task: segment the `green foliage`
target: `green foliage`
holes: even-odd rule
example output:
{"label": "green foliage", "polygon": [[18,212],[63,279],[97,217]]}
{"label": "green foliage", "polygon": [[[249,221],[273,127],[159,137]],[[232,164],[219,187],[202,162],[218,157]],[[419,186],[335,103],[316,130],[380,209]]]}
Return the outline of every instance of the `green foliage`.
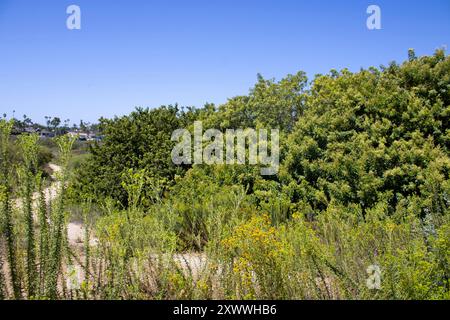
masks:
{"label": "green foliage", "polygon": [[105,198],[109,197],[119,201],[122,205],[127,206],[127,193],[122,184],[123,175],[128,169],[145,170],[151,176],[159,180],[167,180],[166,184],[174,178],[175,174],[183,172],[182,168],[178,168],[172,163],[170,155],[174,144],[171,140],[172,131],[185,126],[183,116],[179,115],[178,108],[169,106],[151,110],[138,108],[128,116],[111,119],[100,119],[100,128],[105,137],[102,142],[91,147],[91,155],[80,170],[75,182],[75,190],[79,190],[81,193],[95,195],[95,198]]}
{"label": "green foliage", "polygon": [[[48,298],[58,298],[60,284],[58,280],[62,272],[63,246],[64,232],[66,223],[65,216],[64,192],[67,184],[67,166],[73,141],[67,137],[59,137],[57,141],[61,153],[60,157],[62,170],[57,178],[58,196],[51,211],[51,202],[47,203],[43,188],[43,173],[39,164],[40,147],[38,135],[23,135],[14,141],[10,138],[11,124],[4,120],[0,120],[0,134],[1,142],[2,166],[0,190],[1,228],[0,252],[2,252],[1,262],[3,263],[3,252],[6,252],[6,262],[10,277],[1,277],[2,282],[9,282],[12,291],[12,295],[16,300],[25,297],[29,299]],[[20,150],[20,161],[16,161],[7,153],[13,149]],[[10,297],[7,287],[1,283],[3,297]],[[18,183],[12,180],[18,178]],[[13,199],[13,195],[19,198]]]}
{"label": "green foliage", "polygon": [[[103,299],[134,299],[145,298],[147,293],[157,295],[160,291],[160,283],[154,283],[153,281],[164,278],[166,270],[169,266],[169,262],[164,256],[174,252],[176,244],[176,236],[168,230],[160,220],[156,219],[154,215],[146,215],[135,207],[131,207],[125,211],[118,210],[113,207],[109,206],[107,215],[97,222],[96,233],[99,238],[99,244],[93,253],[93,259],[97,265],[97,270],[98,277],[92,281],[93,284],[98,283],[94,295]],[[139,198],[142,184],[140,175],[136,174],[131,177],[126,187],[129,193],[130,203],[137,203]],[[153,280],[150,276],[159,277]]]}
{"label": "green foliage", "polygon": [[[305,109],[286,145],[280,178],[294,196],[292,201],[315,212],[325,210],[333,200],[346,205],[360,205],[365,211],[382,200],[387,202],[392,213],[402,199],[418,194],[428,205],[438,206],[441,212],[447,204],[443,200],[448,191],[449,167],[449,115],[450,59],[439,50],[433,57],[425,57],[406,62],[401,66],[393,65],[381,71],[373,68],[353,74],[344,69],[341,73],[317,77],[314,81],[308,96]],[[428,209],[424,204],[422,210]]]}
{"label": "green foliage", "polygon": [[172,227],[179,237],[181,249],[194,249],[201,250],[207,244],[221,236],[225,231],[224,229],[228,228],[244,216],[248,214],[249,206],[248,200],[245,200],[245,191],[241,185],[222,185],[217,184],[215,179],[207,175],[201,170],[190,170],[185,177],[181,178],[173,189],[167,199],[160,205],[156,211],[159,219],[166,222],[165,224]]}
{"label": "green foliage", "polygon": [[4,237],[6,241],[7,260],[9,267],[9,275],[12,285],[15,299],[21,299],[22,295],[21,288],[21,282],[18,270],[16,243],[16,237],[14,233],[14,229],[13,215],[11,201],[11,194],[12,188],[11,177],[11,173],[10,169],[11,165],[9,152],[10,136],[13,124],[13,121],[8,122],[4,120],[0,120],[0,169],[0,196],[1,204],[0,206],[2,215],[1,216],[2,237]]}
{"label": "green foliage", "polygon": [[48,269],[48,264],[50,260],[50,235],[49,214],[44,191],[43,186],[43,180],[42,176],[38,174],[36,178],[36,186],[37,192],[39,196],[37,203],[38,207],[38,211],[39,237],[39,279],[38,283],[39,287],[39,295],[44,297],[46,290],[45,284],[46,276],[46,272]]}
{"label": "green foliage", "polygon": [[[0,297],[111,299],[450,299],[450,195],[449,119],[450,59],[441,50],[429,57],[418,57],[410,50],[408,62],[352,73],[346,70],[318,76],[309,84],[302,72],[277,82],[261,78],[247,96],[236,97],[219,107],[207,105],[201,110],[190,109],[181,112],[176,108],[138,109],[128,116],[100,122],[105,141],[94,145],[84,160],[69,162],[73,141],[64,136],[58,139],[62,172],[58,177],[57,198],[51,203],[45,203],[43,181],[36,155],[40,153],[35,136],[20,137],[21,152],[15,165],[11,166],[10,125],[0,120],[1,170],[0,206],[5,257],[0,256],[0,263],[7,263],[9,278],[0,274]],[[171,161],[171,135],[174,129],[191,127],[196,120],[202,120],[205,128],[280,128],[282,145],[281,170],[277,176],[262,177],[257,165],[215,165],[175,166]],[[82,214],[84,234],[79,246],[68,243],[66,228],[69,217],[67,195]],[[12,175],[20,178],[20,195],[25,204],[19,211],[13,205]],[[381,270],[379,289],[368,286],[371,265]],[[80,286],[67,286],[76,276],[75,266],[82,267]],[[37,223],[33,223],[32,192],[38,192],[36,209]],[[7,292],[5,282],[9,281],[13,292]],[[70,195],[65,189],[70,178]],[[69,167],[77,171],[72,176]]]}
{"label": "green foliage", "polygon": [[5,277],[3,271],[4,266],[3,259],[3,258],[0,254],[0,300],[4,300],[6,296],[6,282]]}
{"label": "green foliage", "polygon": [[65,227],[66,223],[65,210],[65,192],[67,187],[68,175],[68,166],[71,152],[75,139],[67,136],[61,136],[56,138],[56,142],[60,151],[60,165],[62,170],[59,174],[58,180],[59,180],[58,196],[55,205],[55,209],[52,213],[51,221],[53,221],[52,236],[50,240],[50,253],[51,259],[49,264],[49,268],[46,273],[48,285],[47,288],[47,294],[49,298],[53,299],[57,298],[58,286],[58,277],[60,273],[62,265]]}
{"label": "green foliage", "polygon": [[19,175],[22,187],[22,205],[26,222],[27,270],[27,279],[28,285],[27,292],[29,297],[35,296],[38,283],[38,274],[36,262],[36,252],[34,226],[33,213],[32,207],[33,201],[33,190],[35,190],[35,178],[37,167],[38,142],[39,138],[37,135],[31,135],[27,136],[23,135],[19,138],[19,142],[24,160],[23,165],[19,170]]}
{"label": "green foliage", "polygon": [[281,131],[290,132],[299,118],[303,111],[304,100],[306,99],[305,90],[307,83],[307,79],[304,72],[299,72],[294,75],[290,75],[278,82],[274,80],[267,80],[258,74],[258,82],[250,91],[249,96],[240,96],[232,98],[225,104],[219,107],[217,112],[208,112],[208,107],[205,111],[205,116],[199,116],[205,120],[205,127],[223,129],[252,128],[279,128]]}

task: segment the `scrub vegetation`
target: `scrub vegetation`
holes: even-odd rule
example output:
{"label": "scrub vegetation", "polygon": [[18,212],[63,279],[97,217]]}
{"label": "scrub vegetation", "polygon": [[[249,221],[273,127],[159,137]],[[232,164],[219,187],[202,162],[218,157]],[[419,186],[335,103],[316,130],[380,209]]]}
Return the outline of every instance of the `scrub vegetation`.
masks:
{"label": "scrub vegetation", "polygon": [[[441,49],[431,56],[416,57],[412,49],[406,62],[354,72],[333,70],[310,81],[300,72],[278,81],[259,78],[247,95],[232,98],[220,106],[209,104],[200,109],[165,106],[154,109],[137,109],[129,115],[99,121],[103,140],[91,144],[89,153],[71,161],[74,139],[64,135],[54,139],[59,151],[54,160],[62,169],[51,177],[43,173],[42,164],[51,160],[33,133],[11,138],[12,122],[0,119],[0,299],[450,299],[450,59]],[[204,129],[274,128],[280,130],[280,169],[277,175],[262,176],[257,165],[174,165],[171,159],[171,133],[178,128],[192,129],[194,121],[202,121]],[[84,231],[79,241],[73,242],[68,235],[69,224],[76,216]],[[378,266],[381,272],[379,289],[368,286],[369,266]],[[53,197],[46,191],[49,184],[55,190]]]}

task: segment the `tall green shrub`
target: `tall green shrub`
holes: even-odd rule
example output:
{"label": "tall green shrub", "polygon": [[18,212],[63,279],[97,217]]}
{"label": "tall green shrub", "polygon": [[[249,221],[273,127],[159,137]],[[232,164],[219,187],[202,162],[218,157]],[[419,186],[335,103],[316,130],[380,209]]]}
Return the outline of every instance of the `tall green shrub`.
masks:
{"label": "tall green shrub", "polygon": [[1,197],[2,203],[1,207],[3,219],[3,232],[6,240],[7,260],[9,268],[9,274],[12,284],[14,296],[17,300],[22,298],[21,281],[18,268],[16,241],[12,211],[11,198],[11,177],[10,166],[12,165],[9,160],[9,154],[10,136],[13,125],[13,122],[0,119],[0,184],[1,182],[3,196]]}
{"label": "tall green shrub", "polygon": [[35,230],[33,214],[33,195],[35,188],[35,183],[37,168],[38,143],[39,137],[36,135],[22,135],[19,139],[19,144],[21,148],[23,163],[22,167],[19,170],[19,174],[22,191],[22,204],[24,216],[26,223],[26,232],[27,254],[26,258],[27,284],[28,297],[33,297],[36,293],[38,282],[38,273],[36,259]]}
{"label": "tall green shrub", "polygon": [[68,175],[69,174],[67,169],[73,144],[75,140],[66,135],[58,137],[56,141],[60,152],[60,160],[61,172],[58,173],[58,196],[55,205],[54,213],[52,211],[52,221],[53,225],[52,229],[51,242],[50,259],[48,272],[47,293],[48,297],[52,299],[56,299],[58,294],[58,276],[60,275],[62,264],[64,248],[64,232],[66,231],[65,224],[65,192],[67,187]]}

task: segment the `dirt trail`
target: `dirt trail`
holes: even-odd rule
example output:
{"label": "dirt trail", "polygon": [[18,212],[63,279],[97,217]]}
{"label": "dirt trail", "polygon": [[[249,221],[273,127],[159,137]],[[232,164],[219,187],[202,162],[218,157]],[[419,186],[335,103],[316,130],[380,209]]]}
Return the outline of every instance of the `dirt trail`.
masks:
{"label": "dirt trail", "polygon": [[[67,231],[68,241],[71,246],[78,246],[83,243],[84,235],[84,228],[82,224],[77,222],[69,222],[67,227]],[[59,182],[54,182],[48,187],[43,190],[44,195],[47,203],[51,202],[57,198],[59,186],[60,186]],[[61,171],[61,167],[55,164],[47,164],[52,171],[52,178],[56,180],[56,175]],[[36,207],[39,194],[34,192],[33,197],[34,201],[33,206]],[[16,199],[15,204],[16,208],[20,208],[22,205],[22,199]],[[90,241],[90,245],[94,245],[98,242],[94,237]],[[37,220],[36,214],[33,219]]]}
{"label": "dirt trail", "polygon": [[[81,244],[83,244],[85,231],[83,224],[79,222],[69,222],[67,227],[67,231],[68,241],[71,246],[78,246]],[[49,186],[45,191],[47,201],[51,201],[57,197],[57,190],[60,184],[56,182]],[[61,171],[61,167],[55,164],[49,164],[49,166],[53,172],[53,177]],[[96,245],[98,240],[93,237],[91,237],[90,241],[90,245]]]}

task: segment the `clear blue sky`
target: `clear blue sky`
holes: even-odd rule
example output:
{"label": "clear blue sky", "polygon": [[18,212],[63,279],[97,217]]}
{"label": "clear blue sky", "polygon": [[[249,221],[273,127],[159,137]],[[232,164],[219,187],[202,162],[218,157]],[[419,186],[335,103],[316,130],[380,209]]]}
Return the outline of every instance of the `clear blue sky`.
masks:
{"label": "clear blue sky", "polygon": [[[287,74],[303,70],[311,77],[315,74],[348,67],[352,71],[406,59],[408,48],[415,48],[418,55],[431,54],[438,48],[450,44],[450,0],[408,1],[404,0],[282,1],[210,0],[206,1],[96,0],[0,0],[0,114],[16,112],[16,117],[26,114],[39,122],[44,122],[44,115],[59,116],[63,119],[94,121],[100,117],[128,114],[136,106],[151,107],[176,103],[201,107],[205,102],[224,103],[227,98],[246,93],[255,82],[257,72],[265,77],[279,79]],[[380,5],[382,12],[382,30],[369,31],[366,27],[366,8],[371,4]],[[71,31],[66,28],[66,7],[72,4],[80,5],[82,13],[82,29]]]}

